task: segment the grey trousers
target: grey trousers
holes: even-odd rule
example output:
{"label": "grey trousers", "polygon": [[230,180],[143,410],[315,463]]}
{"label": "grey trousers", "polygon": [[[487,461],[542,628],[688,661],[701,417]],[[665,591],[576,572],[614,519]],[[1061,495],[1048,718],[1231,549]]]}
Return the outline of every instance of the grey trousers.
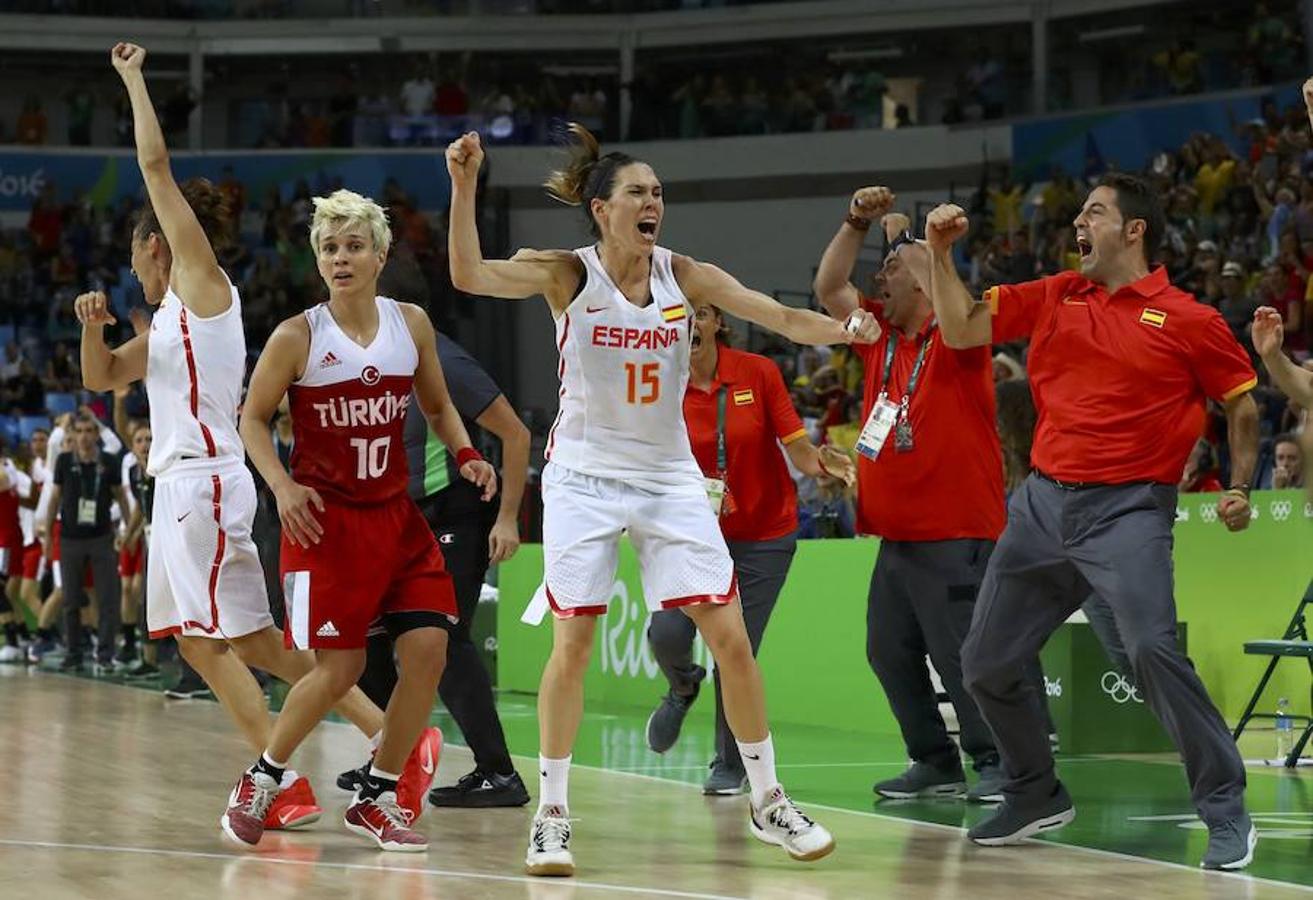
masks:
{"label": "grey trousers", "polygon": [[1136,484],[1069,490],[1033,474],[1010,499],[1008,525],[991,559],[962,656],[965,681],[994,733],[1009,781],[1005,791],[1017,805],[1036,805],[1057,786],[1052,756],[1021,668],[1091,590],[1112,609],[1134,676],[1147,703],[1163,725],[1183,757],[1193,801],[1201,818],[1210,825],[1241,814],[1246,776],[1236,745],[1195,671],[1177,646],[1172,550],[1177,491],[1170,485]]}
{"label": "grey trousers", "polygon": [[[784,583],[796,549],[796,535],[758,542],[726,542],[736,570],[743,616],[753,655],[757,654],[769,619]],[[677,608],[653,613],[648,638],[655,657],[672,690],[681,694],[689,694],[697,683],[692,654],[696,625]],[[718,670],[715,675],[716,727],[716,748],[718,756],[730,770],[742,771],[743,767],[737,744],[725,717]]]}
{"label": "grey trousers", "polygon": [[970,628],[977,595],[994,542],[979,538],[938,541],[882,541],[870,584],[867,618],[867,656],[898,722],[910,758],[949,772],[961,770],[960,756],[942,718],[925,660],[928,654],[958,715],[962,751],[972,759],[976,769],[999,762],[992,734],[962,682],[961,647]]}
{"label": "grey trousers", "polygon": [[117,567],[118,555],[114,548],[112,534],[94,538],[71,538],[60,535],[60,559],[67,651],[69,657],[80,658],[83,652],[83,639],[80,611],[87,601],[84,574],[89,564],[93,574],[98,608],[98,660],[105,664],[112,659],[121,624],[121,585]]}

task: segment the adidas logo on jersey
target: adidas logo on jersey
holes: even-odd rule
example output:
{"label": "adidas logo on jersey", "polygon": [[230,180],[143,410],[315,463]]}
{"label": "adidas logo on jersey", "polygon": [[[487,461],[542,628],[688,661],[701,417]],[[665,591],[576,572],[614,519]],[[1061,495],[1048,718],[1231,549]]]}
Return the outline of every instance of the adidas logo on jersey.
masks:
{"label": "adidas logo on jersey", "polygon": [[341,364],[340,359],[336,357],[334,353],[330,351],[328,351],[321,360],[319,366],[321,369],[333,367]]}
{"label": "adidas logo on jersey", "polygon": [[316,636],[321,638],[336,637],[340,637],[339,632],[333,623],[329,620],[324,623],[316,632]]}

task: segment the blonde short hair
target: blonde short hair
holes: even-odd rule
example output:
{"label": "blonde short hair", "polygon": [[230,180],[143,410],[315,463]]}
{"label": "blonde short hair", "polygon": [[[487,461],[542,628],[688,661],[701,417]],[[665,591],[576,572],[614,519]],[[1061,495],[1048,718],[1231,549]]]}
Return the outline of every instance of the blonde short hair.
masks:
{"label": "blonde short hair", "polygon": [[313,197],[314,211],[310,233],[310,242],[315,253],[318,254],[320,238],[327,234],[338,234],[352,225],[361,224],[366,226],[372,237],[375,249],[383,253],[390,248],[392,234],[383,208],[372,199],[349,190],[339,189],[327,197]]}

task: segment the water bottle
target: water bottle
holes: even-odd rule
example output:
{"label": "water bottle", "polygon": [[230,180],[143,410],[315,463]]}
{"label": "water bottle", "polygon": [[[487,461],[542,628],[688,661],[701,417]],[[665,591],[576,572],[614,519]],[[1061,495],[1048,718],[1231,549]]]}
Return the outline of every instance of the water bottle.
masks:
{"label": "water bottle", "polygon": [[1290,703],[1287,698],[1283,697],[1278,700],[1275,726],[1277,745],[1277,759],[1284,762],[1293,750],[1293,721],[1289,712]]}

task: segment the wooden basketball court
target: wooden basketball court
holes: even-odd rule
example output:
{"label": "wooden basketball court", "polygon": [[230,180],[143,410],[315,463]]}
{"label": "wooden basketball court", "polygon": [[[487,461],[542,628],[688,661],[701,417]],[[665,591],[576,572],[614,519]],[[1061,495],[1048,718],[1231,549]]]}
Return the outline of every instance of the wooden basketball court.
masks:
{"label": "wooden basketball court", "polygon": [[[748,836],[745,798],[704,798],[694,785],[581,765],[573,771],[571,785],[578,877],[567,881],[531,879],[521,874],[530,810],[427,810],[421,824],[433,841],[427,854],[386,854],[375,851],[340,827],[346,796],[333,786],[336,774],[363,761],[367,742],[347,726],[327,723],[312,736],[294,762],[312,780],[327,814],[316,826],[294,833],[269,833],[254,852],[225,843],[217,823],[233,780],[251,756],[215,702],[166,702],[159,694],[101,681],[6,667],[0,674],[0,742],[9,765],[9,793],[0,808],[0,897],[180,900],[187,898],[532,898],[538,900],[602,897],[753,898],[973,898],[977,900],[1152,898],[1159,900],[1281,900],[1313,896],[1313,889],[1246,874],[1203,873],[1190,866],[1040,841],[1016,848],[983,850],[966,843],[960,827],[903,819],[892,815],[824,807],[802,800],[836,834],[838,850],[820,864],[801,865]],[[468,750],[449,745],[440,763],[439,782],[450,783],[472,767]],[[521,771],[530,776],[535,764],[520,759]],[[1300,842],[1305,860],[1311,840]]]}

